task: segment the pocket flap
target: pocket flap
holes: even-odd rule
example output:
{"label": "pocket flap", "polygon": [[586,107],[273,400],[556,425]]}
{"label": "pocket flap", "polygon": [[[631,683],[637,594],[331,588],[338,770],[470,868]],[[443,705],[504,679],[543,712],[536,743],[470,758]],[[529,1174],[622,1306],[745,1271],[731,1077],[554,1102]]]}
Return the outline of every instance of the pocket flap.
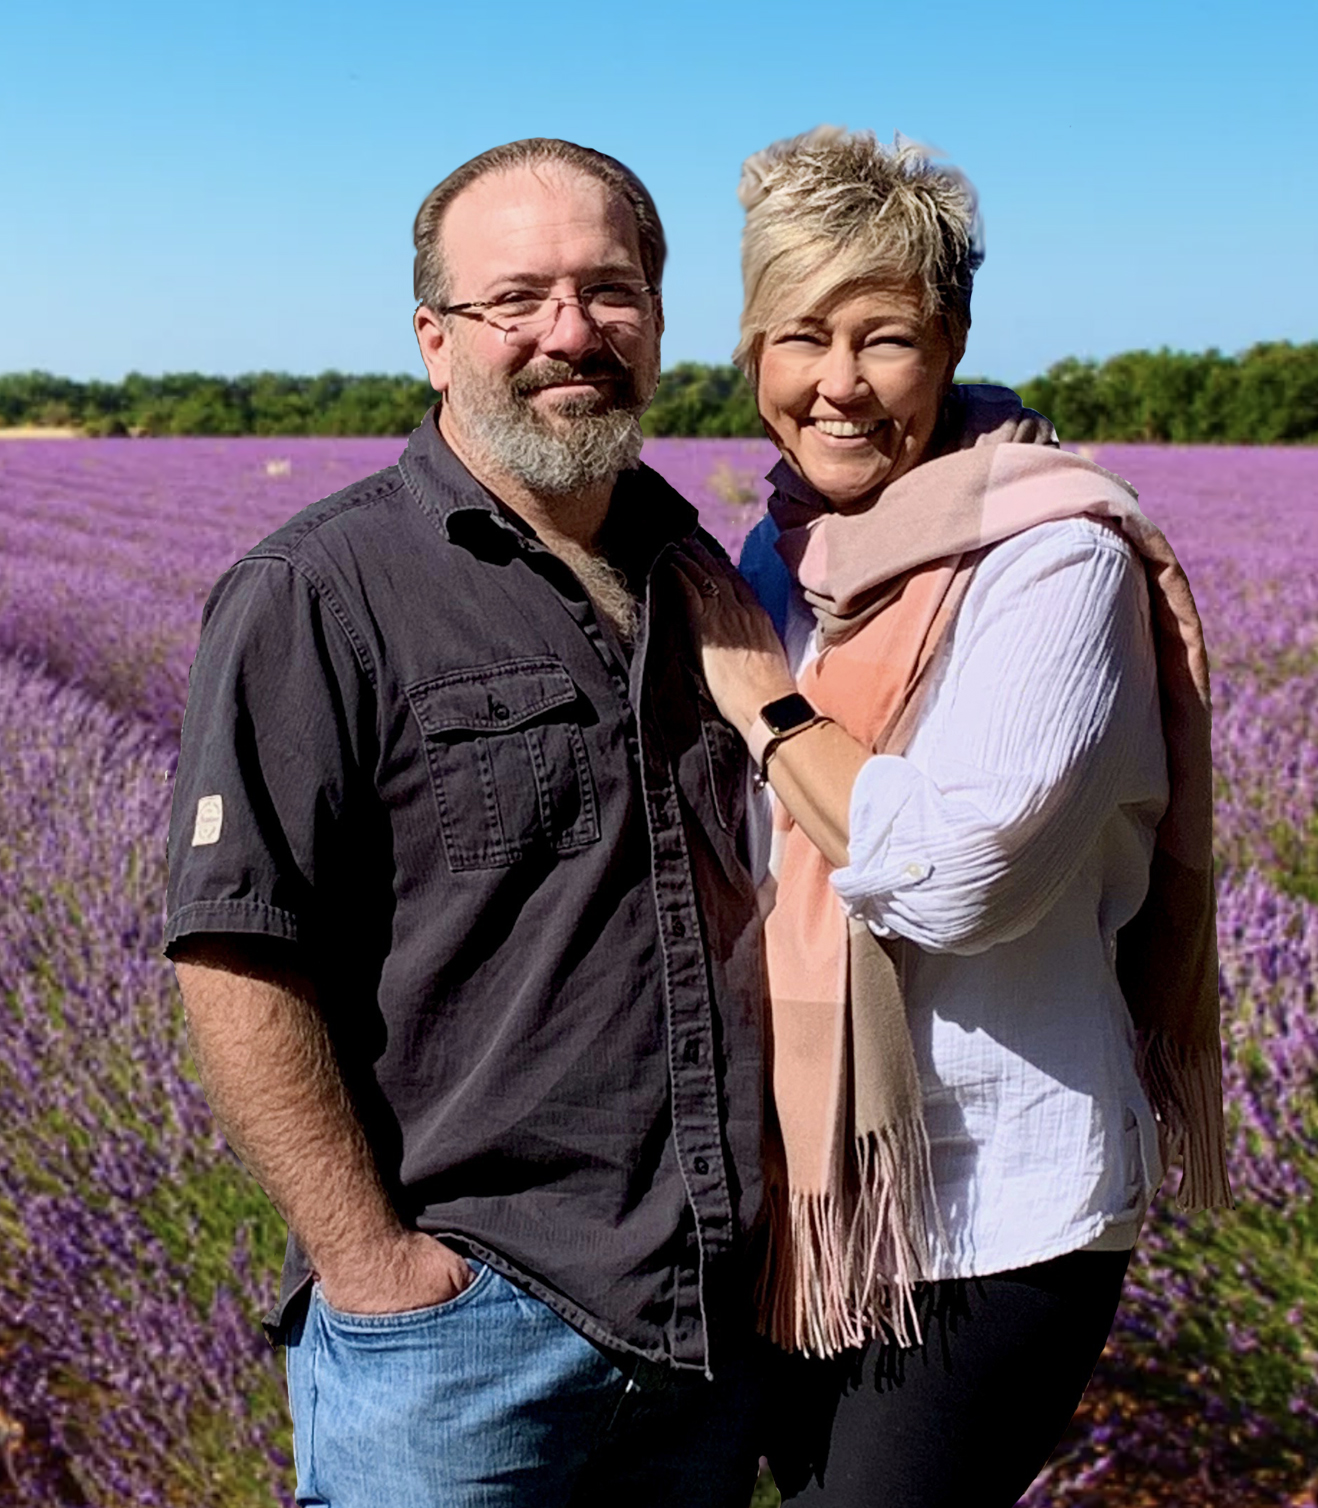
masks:
{"label": "pocket flap", "polygon": [[546,712],[575,702],[578,691],[564,666],[554,659],[521,659],[461,670],[407,688],[407,696],[425,736],[440,736],[457,731],[476,733],[497,733],[510,731],[539,718]]}

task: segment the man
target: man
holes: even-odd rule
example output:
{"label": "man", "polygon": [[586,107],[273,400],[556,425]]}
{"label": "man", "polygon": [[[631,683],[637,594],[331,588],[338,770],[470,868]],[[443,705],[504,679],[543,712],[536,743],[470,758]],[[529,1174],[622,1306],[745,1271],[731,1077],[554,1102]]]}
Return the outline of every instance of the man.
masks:
{"label": "man", "polygon": [[658,382],[664,236],[648,192],[619,162],[570,143],[533,139],[485,152],[432,191],[416,219],[416,336],[439,400],[396,465],[303,512],[230,569],[211,595],[192,677],[175,792],[166,941],[183,992],[196,1059],[219,1124],[291,1227],[280,1300],[266,1327],[287,1349],[300,1503],[356,1505],[737,1505],[749,1501],[758,1449],[750,1316],[752,1244],[760,1207],[761,971],[754,894],[738,847],[744,772],[739,743],[707,700],[686,625],[681,572],[709,546],[689,505],[642,465],[638,421]]}

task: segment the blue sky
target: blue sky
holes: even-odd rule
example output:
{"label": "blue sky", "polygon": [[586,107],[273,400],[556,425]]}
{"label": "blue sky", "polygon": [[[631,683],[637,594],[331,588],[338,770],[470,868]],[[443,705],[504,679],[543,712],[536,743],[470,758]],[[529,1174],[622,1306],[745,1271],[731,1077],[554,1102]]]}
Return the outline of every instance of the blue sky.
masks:
{"label": "blue sky", "polygon": [[725,361],[737,337],[740,161],[769,142],[824,121],[906,135],[941,148],[979,187],[989,252],[976,286],[972,336],[963,370],[1019,381],[1067,354],[1101,357],[1135,347],[1238,350],[1259,339],[1318,339],[1318,6],[1311,1],[1059,0],[1038,8],[982,3],[816,5],[677,0],[664,4],[361,4],[300,0],[90,3],[9,4],[0,27],[0,372],[40,367],[74,377],[116,379],[128,371],[421,371],[410,329],[411,218],[425,192],[459,163],[490,145],[528,135],[562,135],[620,156],[649,184],[669,232],[664,360]]}

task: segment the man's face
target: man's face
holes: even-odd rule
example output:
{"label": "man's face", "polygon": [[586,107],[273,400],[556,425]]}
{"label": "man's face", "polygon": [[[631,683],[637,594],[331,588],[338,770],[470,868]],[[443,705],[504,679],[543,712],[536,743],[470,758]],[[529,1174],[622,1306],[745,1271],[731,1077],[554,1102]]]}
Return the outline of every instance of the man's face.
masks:
{"label": "man's face", "polygon": [[[653,398],[659,375],[660,308],[656,301],[639,322],[597,325],[576,302],[562,304],[551,324],[535,333],[510,335],[482,320],[417,311],[417,333],[433,386],[444,395],[442,425],[462,452],[512,474],[539,493],[569,493],[610,478],[640,454],[639,415]],[[451,303],[497,300],[516,290],[567,297],[604,283],[645,283],[634,218],[629,205],[596,179],[552,161],[480,178],[453,201],[442,224]]]}

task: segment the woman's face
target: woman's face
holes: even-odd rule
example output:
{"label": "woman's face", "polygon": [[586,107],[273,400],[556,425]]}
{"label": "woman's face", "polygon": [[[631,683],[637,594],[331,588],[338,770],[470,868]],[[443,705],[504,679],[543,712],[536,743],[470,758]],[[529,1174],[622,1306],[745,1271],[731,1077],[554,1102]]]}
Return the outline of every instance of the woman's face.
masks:
{"label": "woman's face", "polygon": [[941,319],[925,319],[914,291],[873,288],[852,294],[821,312],[787,320],[768,331],[759,366],[757,398],[760,412],[773,440],[793,468],[842,512],[868,505],[880,489],[921,462],[927,449],[959,354],[952,351]]}

